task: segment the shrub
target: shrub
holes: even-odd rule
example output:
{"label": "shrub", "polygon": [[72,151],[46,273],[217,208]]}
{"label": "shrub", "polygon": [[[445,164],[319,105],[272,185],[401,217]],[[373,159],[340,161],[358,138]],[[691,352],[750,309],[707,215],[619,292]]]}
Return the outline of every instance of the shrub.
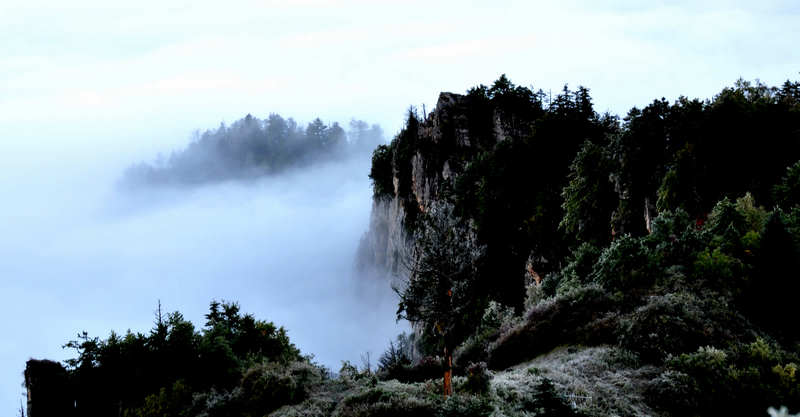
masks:
{"label": "shrub", "polygon": [[642,306],[631,314],[621,320],[619,331],[619,343],[624,347],[640,354],[643,360],[658,363],[671,354],[694,351],[700,346],[712,343],[721,343],[735,338],[741,332],[735,318],[725,303],[720,305],[699,298],[689,293],[680,293],[649,297],[646,305]]}
{"label": "shrub", "polygon": [[610,246],[603,250],[595,266],[591,275],[592,280],[611,291],[619,291],[626,292],[640,288],[647,288],[655,281],[657,269],[650,264],[649,254],[641,239],[632,237],[627,234],[613,242]]}
{"label": "shrub", "polygon": [[743,232],[747,227],[747,222],[743,215],[737,209],[736,205],[726,197],[716,203],[709,216],[704,230],[708,233],[715,235],[723,235],[728,228],[732,226],[736,231]]}
{"label": "shrub", "polygon": [[736,205],[726,198],[724,198],[717,203],[713,209],[703,230],[703,235],[710,243],[713,248],[719,248],[726,253],[733,254],[737,254],[741,252],[741,237],[749,230],[748,221],[737,209]]}
{"label": "shrub", "polygon": [[673,415],[680,416],[691,415],[698,407],[697,400],[702,392],[693,378],[686,373],[670,370],[666,370],[652,380],[647,383],[645,387],[645,396],[650,404],[659,409],[667,412]]}
{"label": "shrub", "polygon": [[454,365],[459,372],[463,369],[462,367],[469,363],[486,361],[488,357],[487,349],[490,343],[496,339],[498,335],[498,331],[487,330],[481,331],[479,330],[468,338],[457,347],[454,352]]}
{"label": "shrub", "polygon": [[787,229],[791,234],[796,244],[800,244],[800,206],[796,206],[785,212],[781,212],[784,222],[786,225]]}
{"label": "shrub", "polygon": [[645,243],[651,250],[652,261],[663,268],[678,264],[683,264],[705,245],[700,233],[697,231],[695,223],[684,210],[678,209],[673,211],[666,211],[659,214],[652,222],[652,232],[644,238]]}
{"label": "shrub", "polygon": [[590,275],[600,256],[601,252],[599,248],[589,243],[583,243],[573,251],[568,259],[567,265],[559,272],[560,277],[557,284],[556,293],[560,294],[565,293],[574,288],[588,283]]}
{"label": "shrub", "polygon": [[695,413],[704,414],[756,415],[772,404],[782,404],[791,407],[800,407],[799,388],[795,374],[797,357],[782,350],[776,345],[759,338],[750,343],[735,345],[726,350],[709,347],[701,347],[696,352],[682,354],[669,359],[666,363],[669,369],[690,376],[698,389],[693,400],[697,406]]}
{"label": "shrub", "polygon": [[354,393],[347,396],[338,404],[332,415],[334,417],[399,417],[408,416],[435,417],[435,407],[431,402],[401,390],[394,390],[384,385]]}
{"label": "shrub", "polygon": [[390,368],[379,370],[378,375],[379,379],[387,381],[390,380],[395,380],[406,383],[426,381],[432,379],[441,379],[443,374],[443,366],[440,358],[432,356],[424,356],[414,363],[402,364]]}
{"label": "shrub", "polygon": [[342,361],[342,365],[339,371],[339,378],[345,380],[351,380],[349,381],[360,379],[362,375],[358,370],[358,368],[349,361],[345,360],[346,361]]}
{"label": "shrub", "polygon": [[237,387],[229,391],[218,391],[212,388],[209,392],[193,394],[192,411],[187,415],[202,417],[224,417],[243,414],[241,404],[241,389]]}
{"label": "shrub", "polygon": [[480,327],[484,329],[491,329],[501,331],[507,330],[509,328],[513,327],[517,324],[515,314],[513,308],[490,300],[485,310],[481,320]]}
{"label": "shrub", "polygon": [[[524,310],[527,311],[537,304],[544,300],[549,296],[545,293],[545,289],[544,280],[540,283],[533,282],[525,286],[526,296],[524,302]],[[555,286],[553,287],[551,296],[555,294]]]}
{"label": "shrub", "polygon": [[610,342],[611,334],[607,326],[593,324],[605,319],[605,313],[615,304],[612,298],[603,288],[594,285],[574,289],[553,299],[540,303],[528,312],[524,322],[500,335],[498,339],[489,346],[489,366],[495,370],[528,360],[559,345],[573,342],[594,343]]}
{"label": "shrub", "polygon": [[378,369],[377,373],[380,378],[384,380],[393,379],[401,379],[407,368],[410,368],[413,352],[413,347],[410,338],[404,333],[397,337],[397,344],[391,341],[388,348],[380,357],[378,363]]}
{"label": "shrub", "polygon": [[494,410],[489,399],[481,396],[456,394],[449,397],[439,405],[435,413],[435,417],[482,417],[489,416]]}
{"label": "shrub", "polygon": [[732,256],[727,255],[718,248],[713,249],[707,248],[698,254],[693,265],[693,274],[696,280],[701,282],[706,287],[721,291],[726,294],[737,293],[743,289],[744,282],[743,278],[745,266],[741,260]]}
{"label": "shrub", "polygon": [[735,207],[737,211],[745,220],[745,224],[750,231],[760,231],[764,226],[769,214],[763,207],[757,206],[751,193],[747,192],[743,197],[737,199]]}
{"label": "shrub", "polygon": [[258,416],[288,404],[296,404],[308,397],[312,386],[321,382],[323,378],[319,369],[305,362],[294,362],[287,365],[281,365],[273,363],[260,364],[250,368],[244,375],[241,382],[242,396],[246,413],[251,413]]}
{"label": "shrub", "polygon": [[494,301],[490,301],[484,312],[480,323],[477,327],[474,333],[455,349],[454,354],[454,358],[457,367],[462,368],[471,362],[481,362],[486,361],[488,357],[486,350],[489,344],[495,340],[499,334],[507,331],[521,323],[521,318],[515,316],[514,309],[503,305]]}
{"label": "shrub", "polygon": [[523,398],[524,406],[526,410],[533,411],[537,415],[552,417],[569,417],[576,416],[576,412],[568,405],[566,400],[563,396],[556,392],[553,382],[547,378],[543,378],[539,384],[535,388],[532,396]]}
{"label": "shrub", "polygon": [[467,377],[466,382],[464,385],[464,389],[475,394],[482,394],[487,392],[489,388],[489,383],[491,376],[487,370],[487,366],[485,362],[480,362],[476,363],[471,363],[467,368]]}

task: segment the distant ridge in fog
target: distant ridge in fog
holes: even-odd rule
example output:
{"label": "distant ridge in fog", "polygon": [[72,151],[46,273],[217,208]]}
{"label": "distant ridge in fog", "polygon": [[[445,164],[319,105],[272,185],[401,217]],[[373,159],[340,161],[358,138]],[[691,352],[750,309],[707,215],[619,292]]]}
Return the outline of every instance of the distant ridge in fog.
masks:
{"label": "distant ridge in fog", "polygon": [[384,142],[382,129],[376,124],[371,125],[361,120],[352,119],[346,132],[337,122],[326,124],[318,118],[311,122],[304,128],[291,118],[286,119],[274,113],[262,120],[249,114],[229,126],[222,124],[216,129],[196,132],[189,145],[182,151],[173,152],[167,160],[161,157],[152,163],[142,162],[129,166],[118,184],[124,188],[165,185],[196,185],[226,180],[254,178],[283,172],[288,169],[305,166],[312,163],[339,159],[358,154],[367,154],[378,145]]}

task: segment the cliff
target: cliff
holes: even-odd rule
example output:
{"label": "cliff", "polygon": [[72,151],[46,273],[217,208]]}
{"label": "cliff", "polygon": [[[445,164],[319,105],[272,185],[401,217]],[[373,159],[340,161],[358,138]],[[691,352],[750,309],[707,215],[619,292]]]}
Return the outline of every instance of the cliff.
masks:
{"label": "cliff", "polygon": [[[515,233],[493,225],[494,219],[480,216],[478,211],[494,217],[494,212],[475,208],[474,203],[484,197],[484,187],[492,185],[481,179],[487,175],[481,171],[501,143],[520,142],[530,137],[534,124],[543,114],[542,101],[526,89],[522,92],[511,87],[498,91],[481,86],[464,95],[446,92],[440,93],[435,109],[421,117],[410,111],[404,128],[390,144],[378,147],[373,156],[372,178],[375,190],[369,228],[361,242],[358,260],[359,268],[380,275],[387,274],[394,280],[403,279],[407,273],[403,264],[413,245],[414,233],[418,231],[420,215],[427,213],[436,205],[454,207],[459,221],[471,229],[474,243],[491,244],[494,239],[504,240]],[[521,307],[523,283],[539,279],[538,269],[549,261],[547,254],[528,245],[512,243],[514,250],[506,250],[507,255],[490,254],[494,270],[506,276],[505,282],[497,288],[515,295],[505,301]],[[516,176],[523,183],[528,179],[529,173]],[[499,254],[506,244],[493,245]],[[535,164],[522,160],[521,165],[527,168]],[[563,160],[560,169],[554,171],[561,172],[568,164]]]}
{"label": "cliff", "polygon": [[25,379],[24,383],[27,391],[27,417],[69,416],[74,414],[71,385],[67,371],[60,363],[48,360],[40,360],[30,359],[26,364],[24,375]]}
{"label": "cliff", "polygon": [[[466,163],[486,145],[486,141],[479,141],[471,134],[467,96],[448,92],[442,92],[433,111],[419,119],[412,112],[406,127],[393,143],[397,150],[391,159],[391,186],[388,192],[374,194],[369,229],[362,239],[360,247],[359,266],[364,269],[387,272],[394,277],[404,277],[403,256],[410,251],[419,214],[426,213],[436,204],[446,204],[446,198],[456,186],[456,181],[463,172]],[[494,123],[492,130],[496,142],[506,137],[499,117],[493,117]],[[410,149],[404,161],[404,155],[397,155]]]}

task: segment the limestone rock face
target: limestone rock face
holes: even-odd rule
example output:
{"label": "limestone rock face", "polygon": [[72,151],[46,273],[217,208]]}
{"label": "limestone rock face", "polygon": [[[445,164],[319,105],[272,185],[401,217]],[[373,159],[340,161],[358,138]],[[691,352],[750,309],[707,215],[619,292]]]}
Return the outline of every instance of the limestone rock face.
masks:
{"label": "limestone rock face", "polygon": [[[399,170],[405,167],[393,167],[394,194],[389,196],[375,196],[373,203],[369,229],[362,239],[359,250],[358,265],[362,270],[371,268],[376,271],[384,271],[396,278],[403,278],[407,273],[403,264],[403,255],[410,253],[414,241],[406,222],[413,221],[407,210],[415,210],[419,213],[426,213],[443,198],[443,191],[454,186],[464,167],[463,155],[474,155],[478,150],[478,142],[470,135],[468,115],[467,96],[444,92],[439,95],[436,107],[420,121],[414,154],[410,162],[410,195],[401,195]],[[493,117],[495,141],[503,140],[506,136],[499,117]]]}
{"label": "limestone rock face", "polygon": [[369,229],[360,242],[357,264],[360,271],[368,271],[372,273],[398,275],[404,274],[402,262],[402,255],[411,248],[410,236],[405,232],[403,223],[405,218],[405,211],[401,202],[397,198],[389,199],[377,198],[373,200]]}

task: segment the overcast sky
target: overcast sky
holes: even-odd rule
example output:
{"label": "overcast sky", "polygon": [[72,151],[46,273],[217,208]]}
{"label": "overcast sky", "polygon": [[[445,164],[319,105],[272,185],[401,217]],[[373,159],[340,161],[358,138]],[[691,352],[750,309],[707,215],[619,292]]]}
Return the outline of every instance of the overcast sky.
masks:
{"label": "overcast sky", "polygon": [[[1,309],[0,334],[0,414],[10,414],[18,408],[20,373],[28,356],[56,355],[65,337],[88,327],[105,336],[110,328],[146,331],[156,292],[149,287],[168,275],[188,280],[189,272],[172,261],[192,262],[194,250],[214,252],[196,267],[210,283],[222,276],[237,275],[236,285],[180,293],[190,282],[173,281],[160,295],[168,309],[188,311],[197,322],[211,294],[243,301],[243,310],[291,321],[290,305],[280,305],[281,296],[258,296],[268,290],[261,275],[272,268],[295,274],[285,261],[302,262],[318,252],[348,258],[369,218],[369,189],[364,175],[332,168],[346,179],[327,184],[334,192],[323,201],[310,201],[309,195],[270,185],[211,188],[127,217],[114,211],[124,205],[108,194],[109,187],[127,164],[184,146],[192,130],[210,128],[250,113],[263,118],[273,111],[306,122],[315,117],[345,122],[354,117],[381,124],[390,138],[399,128],[408,105],[432,107],[440,91],[462,92],[479,83],[488,84],[505,72],[515,83],[555,91],[566,83],[590,87],[597,110],[621,114],[659,97],[709,97],[741,77],[776,84],[800,77],[800,3],[793,1],[439,1],[395,0],[203,1],[138,1],[132,2],[5,0],[0,5],[0,275],[0,293],[14,300]],[[302,239],[283,247],[259,227],[273,231],[282,239],[314,235],[267,221],[214,223],[216,218],[237,215],[256,219],[264,208],[289,218],[316,217],[312,230],[334,236],[308,248]],[[380,339],[394,332],[392,317],[360,327]],[[147,246],[153,226],[174,239]],[[301,329],[290,328],[290,336],[317,347]],[[84,304],[105,294],[116,295],[95,308]],[[324,357],[346,356],[347,346],[339,346]],[[330,279],[337,275],[321,264],[314,269]],[[199,222],[212,224],[199,238],[195,226]],[[282,264],[267,251],[252,250],[259,245],[274,249]],[[275,198],[297,204],[276,206]],[[218,203],[219,192],[228,197],[227,204]],[[391,317],[391,307],[375,307]],[[227,247],[239,249],[226,260]],[[333,269],[345,274],[343,260]],[[328,217],[313,214],[324,207]]]}

